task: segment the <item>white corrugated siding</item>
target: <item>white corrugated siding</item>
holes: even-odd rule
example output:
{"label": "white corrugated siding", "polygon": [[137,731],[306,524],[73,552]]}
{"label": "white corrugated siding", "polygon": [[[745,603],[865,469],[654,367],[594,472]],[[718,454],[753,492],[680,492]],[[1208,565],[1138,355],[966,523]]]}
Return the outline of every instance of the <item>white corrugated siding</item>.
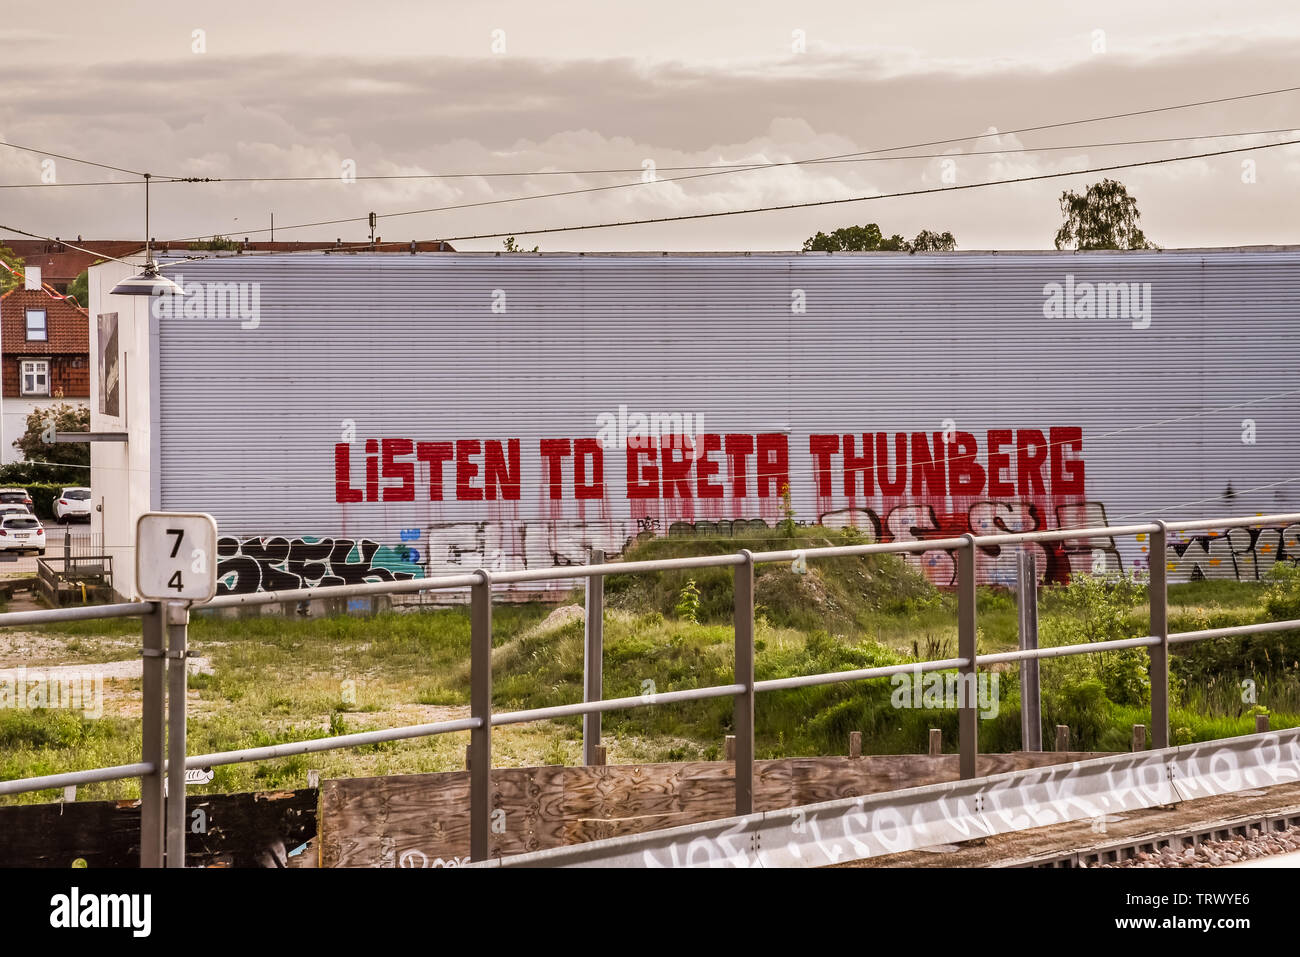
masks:
{"label": "white corrugated siding", "polygon": [[[979,463],[987,466],[986,431],[1081,426],[1087,501],[1101,503],[1108,521],[1300,510],[1300,251],[1246,251],[1105,254],[528,256],[432,255],[305,255],[216,259],[180,266],[185,281],[259,283],[260,325],[244,330],[238,319],[165,319],[161,324],[161,508],[210,510],[225,536],[353,537],[415,549],[423,570],[460,566],[510,568],[581,560],[589,544],[616,551],[648,516],[661,532],[682,519],[780,519],[778,502],[753,496],[714,504],[628,501],[622,452],[606,451],[604,501],[576,501],[568,487],[561,503],[547,499],[539,439],[595,437],[598,414],[619,409],[703,414],[706,433],[789,432],[791,502],[799,522],[850,506],[835,465],[831,499],[817,497],[807,439],[810,433],[938,432],[947,418],[979,439]],[[334,452],[345,420],[355,421],[351,484],[362,487],[366,438],[522,440],[522,493],[518,502],[429,502],[421,480],[415,504],[335,502]],[[1141,331],[1122,319],[1045,319],[1043,288],[1070,273],[1076,281],[1151,283],[1151,325]],[[1144,545],[1129,540],[1109,562],[1140,568]],[[1201,574],[1250,571],[1242,556],[1222,555]],[[1010,574],[1006,555],[982,558],[981,573],[992,581]],[[915,498],[855,499],[882,517]],[[1058,498],[1037,501],[1040,526],[1056,527]],[[930,502],[939,515],[968,514],[973,501]],[[945,557],[928,555],[931,577],[944,578]],[[806,295],[806,314],[792,314],[792,290]],[[507,313],[492,313],[494,290],[505,291]],[[1023,509],[1001,506],[1010,525],[1024,520]],[[1254,420],[1255,444],[1242,442],[1244,419]],[[454,461],[444,468],[446,490],[454,488]],[[311,582],[322,570],[297,568]],[[1223,500],[1229,482],[1239,497]]]}

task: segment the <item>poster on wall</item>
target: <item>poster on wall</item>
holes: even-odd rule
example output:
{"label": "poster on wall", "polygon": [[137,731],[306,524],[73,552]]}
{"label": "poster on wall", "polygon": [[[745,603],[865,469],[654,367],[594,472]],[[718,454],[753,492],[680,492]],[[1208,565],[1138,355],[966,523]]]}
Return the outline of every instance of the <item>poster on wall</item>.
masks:
{"label": "poster on wall", "polygon": [[119,416],[120,357],[118,335],[118,313],[102,313],[98,315],[98,346],[99,413],[115,417]]}

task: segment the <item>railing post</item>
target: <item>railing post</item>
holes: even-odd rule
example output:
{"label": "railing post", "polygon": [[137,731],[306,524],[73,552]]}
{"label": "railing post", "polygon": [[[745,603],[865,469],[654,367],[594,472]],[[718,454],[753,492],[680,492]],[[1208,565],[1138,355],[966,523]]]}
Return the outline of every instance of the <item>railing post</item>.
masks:
{"label": "railing post", "polygon": [[161,607],[167,623],[168,643],[168,748],[166,823],[166,867],[181,868],[185,867],[186,803],[185,763],[186,759],[187,684],[187,630],[189,611],[187,603],[167,602]]}
{"label": "railing post", "polygon": [[1151,533],[1148,556],[1149,579],[1150,635],[1161,639],[1161,644],[1149,647],[1150,658],[1151,736],[1152,748],[1159,749],[1169,747],[1169,662],[1166,548],[1167,532],[1165,522],[1156,521],[1157,530]]}
{"label": "railing post", "polygon": [[959,669],[959,757],[960,778],[964,780],[977,776],[978,728],[977,694],[976,589],[975,537],[969,533],[963,536],[966,543],[958,552],[958,656],[967,660],[967,665]]}
{"label": "railing post", "polygon": [[163,620],[165,612],[163,604],[155,603],[152,611],[142,617],[142,761],[152,764],[156,771],[141,778],[141,813],[140,868],[161,868],[165,865],[164,852],[165,823],[164,818],[165,705]]}
{"label": "railing post", "polygon": [[[1037,574],[1035,557],[1031,549],[1019,551],[1017,560],[1018,588],[1019,650],[1038,650]],[[1026,751],[1042,751],[1040,669],[1038,659],[1023,659],[1020,664],[1022,749]]]}
{"label": "railing post", "polygon": [[746,690],[735,697],[734,723],[735,727],[735,813],[740,816],[753,812],[754,734],[754,565],[752,553],[748,550],[741,550],[745,562],[735,567],[734,595],[735,683],[744,685]]}
{"label": "railing post", "polygon": [[[584,703],[599,701],[603,696],[603,576],[590,576],[586,578],[585,603]],[[596,760],[601,742],[601,714],[597,712],[583,715],[583,763],[590,767],[604,762]],[[589,565],[603,564],[605,557],[603,550],[592,548],[589,554]]]}
{"label": "railing post", "polygon": [[470,856],[472,861],[485,861],[489,855],[492,675],[492,614],[491,575],[481,568],[477,573],[481,581],[471,587],[471,716],[480,720],[480,726],[471,730],[470,757]]}

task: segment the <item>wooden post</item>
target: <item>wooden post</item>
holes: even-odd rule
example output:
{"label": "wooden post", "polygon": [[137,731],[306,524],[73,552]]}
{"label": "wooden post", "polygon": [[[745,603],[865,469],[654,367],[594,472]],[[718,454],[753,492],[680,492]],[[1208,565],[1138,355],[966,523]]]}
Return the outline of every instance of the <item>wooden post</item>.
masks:
{"label": "wooden post", "polygon": [[852,731],[849,735],[849,758],[861,758],[861,753],[862,735],[860,731]]}
{"label": "wooden post", "polygon": [[929,755],[932,757],[937,757],[942,755],[942,729],[932,728],[929,731]]}
{"label": "wooden post", "polygon": [[605,745],[597,745],[594,750],[594,764],[598,766],[604,766],[607,762],[607,754]]}
{"label": "wooden post", "polygon": [[76,798],[77,787],[75,784],[70,786],[66,786],[63,790],[63,800],[65,803],[70,802],[75,802]]}
{"label": "wooden post", "polygon": [[1255,729],[1256,733],[1267,733],[1270,729],[1269,714],[1255,714]]}
{"label": "wooden post", "polygon": [[726,735],[724,739],[724,761],[735,761],[735,749],[736,739],[734,735]]}
{"label": "wooden post", "polygon": [[1056,725],[1056,746],[1055,750],[1058,752],[1064,752],[1069,750],[1069,729],[1067,725]]}
{"label": "wooden post", "polygon": [[1146,747],[1146,729],[1144,725],[1140,724],[1134,724],[1132,730],[1132,752],[1144,751]]}
{"label": "wooden post", "polygon": [[310,769],[307,772],[307,784],[308,788],[318,788],[319,786],[320,770]]}
{"label": "wooden post", "polygon": [[472,746],[466,746],[465,753],[465,767],[467,771],[471,769],[471,764]]}

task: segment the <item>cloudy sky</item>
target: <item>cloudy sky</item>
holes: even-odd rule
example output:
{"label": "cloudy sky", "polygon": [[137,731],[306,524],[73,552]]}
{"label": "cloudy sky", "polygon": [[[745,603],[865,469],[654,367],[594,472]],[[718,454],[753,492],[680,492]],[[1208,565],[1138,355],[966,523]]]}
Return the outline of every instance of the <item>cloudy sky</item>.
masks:
{"label": "cloudy sky", "polygon": [[[1300,146],[1030,183],[710,219],[528,236],[530,229],[655,218],[929,189],[1300,139],[1300,91],[1027,133],[1008,131],[1300,85],[1300,6],[1288,0],[1182,0],[1164,3],[923,0],[902,4],[603,0],[599,2],[464,3],[331,0],[160,5],[69,0],[56,19],[37,8],[0,22],[0,140],[43,152],[0,148],[0,185],[59,183],[0,190],[0,223],[62,238],[131,238],[144,233],[141,187],[62,185],[140,178],[48,156],[56,152],[162,177],[323,177],[305,182],[162,183],[153,188],[153,233],[162,239],[218,234],[264,239],[273,212],[277,239],[366,239],[372,209],[384,240],[453,238],[459,249],[495,249],[502,240],[459,238],[507,231],[544,250],[660,250],[796,249],[815,230],[876,221],[887,234],[950,229],[963,249],[1049,248],[1061,218],[1056,198],[1109,174],[1137,197],[1148,237],[1166,247],[1295,243],[1300,219]],[[724,164],[770,164],[873,151],[869,160],[784,166],[667,181]],[[514,199],[597,186],[620,187],[525,202]],[[472,173],[454,178],[365,180],[366,176]],[[356,220],[294,230],[293,224]]]}

